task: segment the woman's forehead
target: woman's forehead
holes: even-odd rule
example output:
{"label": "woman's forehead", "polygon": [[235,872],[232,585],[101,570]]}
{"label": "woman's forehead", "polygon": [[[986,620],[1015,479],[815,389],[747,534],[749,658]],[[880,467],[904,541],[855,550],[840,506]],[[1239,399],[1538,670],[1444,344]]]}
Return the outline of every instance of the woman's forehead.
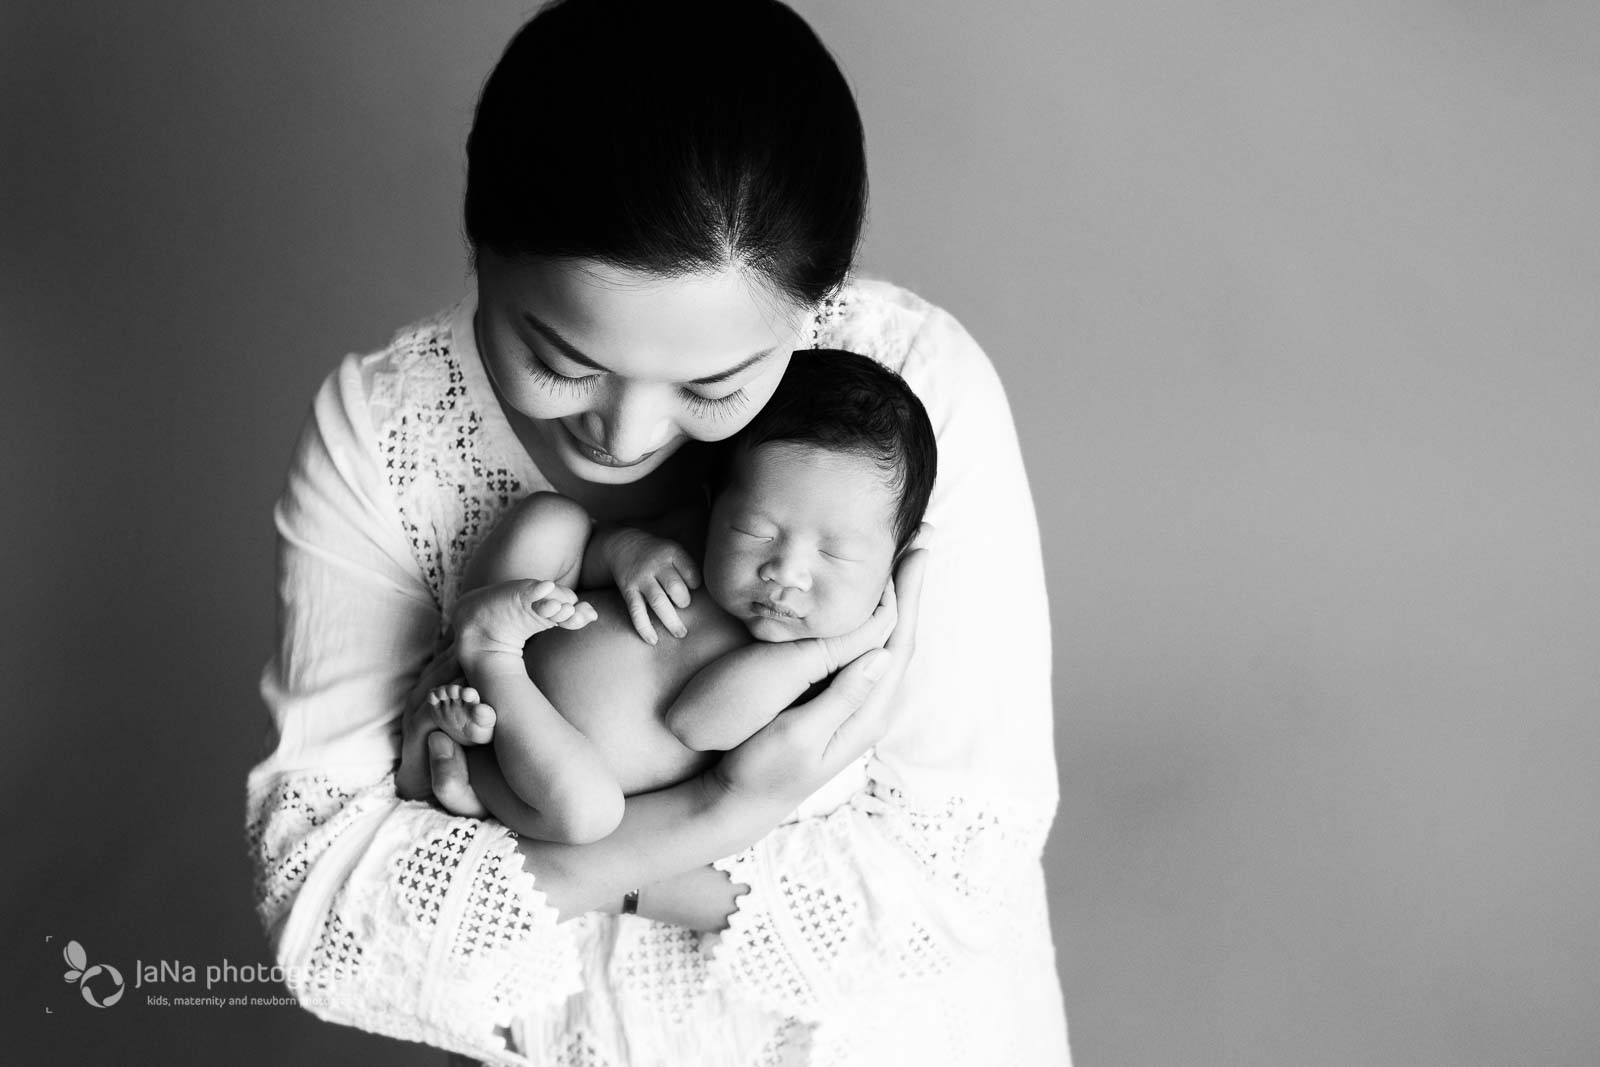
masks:
{"label": "woman's forehead", "polygon": [[511,261],[488,258],[478,266],[484,298],[496,301],[502,315],[511,315],[575,361],[627,377],[690,381],[727,377],[760,356],[786,356],[794,347],[807,313],[753,281],[748,272],[734,268],[669,277],[627,270],[589,260],[523,259]]}

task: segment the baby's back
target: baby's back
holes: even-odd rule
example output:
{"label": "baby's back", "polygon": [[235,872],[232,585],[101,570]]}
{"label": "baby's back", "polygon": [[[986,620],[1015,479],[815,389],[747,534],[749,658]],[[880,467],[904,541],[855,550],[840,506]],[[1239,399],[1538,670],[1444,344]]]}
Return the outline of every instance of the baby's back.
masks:
{"label": "baby's back", "polygon": [[685,639],[674,638],[657,623],[658,642],[654,647],[640,638],[630,622],[625,605],[614,588],[582,593],[598,612],[597,620],[579,631],[552,629],[537,636],[526,645],[525,660],[529,675],[555,708],[598,748],[615,773],[626,795],[652,791],[684,780],[714,761],[717,754],[696,752],[683,745],[664,725],[665,713],[684,686],[704,665],[751,640],[745,628],[700,592],[680,615],[689,632]]}

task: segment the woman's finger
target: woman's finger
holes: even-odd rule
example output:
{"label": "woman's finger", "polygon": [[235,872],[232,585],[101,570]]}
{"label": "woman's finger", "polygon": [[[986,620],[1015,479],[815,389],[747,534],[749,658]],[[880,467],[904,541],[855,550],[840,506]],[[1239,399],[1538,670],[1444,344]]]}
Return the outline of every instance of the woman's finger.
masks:
{"label": "woman's finger", "polygon": [[431,794],[431,789],[428,766],[426,739],[432,733],[431,729],[420,725],[423,721],[420,717],[408,714],[406,727],[402,741],[401,759],[395,775],[396,794],[403,800],[427,800]]}
{"label": "woman's finger", "polygon": [[888,733],[896,706],[893,698],[915,648],[920,598],[930,554],[926,549],[917,549],[907,555],[897,569],[895,580],[895,603],[898,619],[884,647],[883,677],[880,683],[852,715],[840,723],[830,744],[830,757],[833,746],[843,753],[862,753]]}
{"label": "woman's finger", "polygon": [[465,759],[459,747],[442,733],[434,732],[428,737],[429,765],[432,788],[435,799],[447,812],[462,816],[483,817],[488,813],[470,786]]}
{"label": "woman's finger", "polygon": [[[853,719],[870,697],[891,664],[892,656],[885,650],[877,649],[865,653],[840,671],[824,691],[810,701],[781,713],[790,730],[812,738],[820,754],[825,754],[843,724]],[[852,760],[860,751],[848,757]]]}
{"label": "woman's finger", "polygon": [[909,552],[901,561],[896,570],[891,588],[886,592],[886,600],[893,605],[896,616],[896,625],[887,646],[891,651],[902,652],[907,658],[915,646],[920,600],[930,556],[929,549],[917,548]]}

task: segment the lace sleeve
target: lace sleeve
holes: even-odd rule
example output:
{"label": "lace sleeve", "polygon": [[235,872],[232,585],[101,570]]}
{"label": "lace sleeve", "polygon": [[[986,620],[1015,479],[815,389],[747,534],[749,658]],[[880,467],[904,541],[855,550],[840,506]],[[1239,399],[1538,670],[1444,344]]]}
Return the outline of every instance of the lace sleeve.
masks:
{"label": "lace sleeve", "polygon": [[1009,410],[994,370],[969,336],[947,315],[934,309],[914,337],[902,373],[927,405],[940,441],[939,475],[928,517],[936,532],[921,608],[918,649],[899,691],[896,723],[869,763],[869,789],[830,814],[782,826],[748,850],[717,865],[749,888],[714,946],[712,968],[726,989],[777,1012],[809,1020],[828,1019],[875,991],[979,968],[1004,975],[1004,958],[1031,966],[1050,945],[1039,858],[1058,797],[1051,737],[1049,633],[1037,528]]}
{"label": "lace sleeve", "polygon": [[249,776],[247,837],[256,876],[256,905],[292,991],[306,1008],[325,1019],[502,1062],[518,1062],[495,1032],[531,1006],[564,998],[578,985],[576,953],[522,862],[513,837],[496,822],[450,817],[426,804],[397,800],[392,773],[398,748],[395,720],[411,682],[431,652],[439,613],[388,498],[369,442],[360,364],[352,358],[324,385],[299,443],[275,517],[279,538],[279,645],[262,678],[262,691],[277,731],[277,748]]}

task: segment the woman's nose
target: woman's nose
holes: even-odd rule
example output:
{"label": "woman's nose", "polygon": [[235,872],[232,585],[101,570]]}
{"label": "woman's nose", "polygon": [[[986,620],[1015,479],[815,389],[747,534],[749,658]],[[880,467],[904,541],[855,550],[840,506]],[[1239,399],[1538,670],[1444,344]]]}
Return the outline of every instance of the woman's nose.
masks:
{"label": "woman's nose", "polygon": [[790,551],[782,551],[769,558],[758,571],[758,576],[764,581],[773,583],[785,588],[808,591],[811,583],[809,571],[798,553]]}
{"label": "woman's nose", "polygon": [[614,385],[601,408],[586,413],[584,417],[585,428],[590,438],[616,460],[623,463],[631,463],[665,445],[671,436],[672,424],[667,408],[657,390],[628,383]]}

